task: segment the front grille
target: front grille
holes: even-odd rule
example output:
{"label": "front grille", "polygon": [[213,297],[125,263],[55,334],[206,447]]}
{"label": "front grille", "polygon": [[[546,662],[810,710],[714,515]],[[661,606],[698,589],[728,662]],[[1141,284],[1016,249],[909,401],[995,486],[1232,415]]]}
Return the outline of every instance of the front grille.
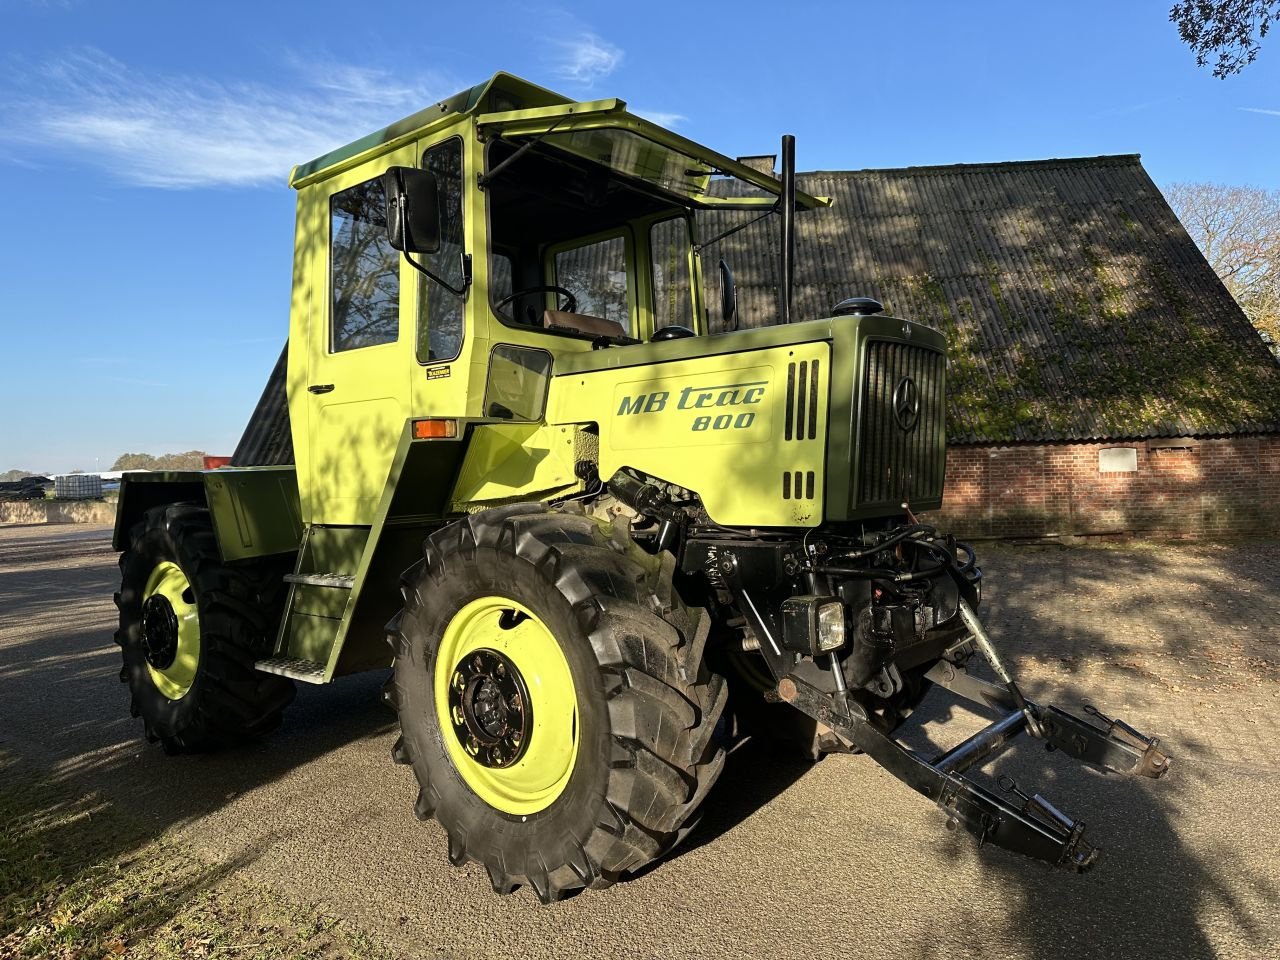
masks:
{"label": "front grille", "polygon": [[[945,396],[944,354],[909,343],[875,340],[867,344],[859,433],[858,474],[855,501],[856,508],[934,501],[941,499],[945,467]],[[910,391],[909,381],[918,393],[918,414],[908,430],[903,424],[911,417],[895,415],[895,392],[902,396]]]}

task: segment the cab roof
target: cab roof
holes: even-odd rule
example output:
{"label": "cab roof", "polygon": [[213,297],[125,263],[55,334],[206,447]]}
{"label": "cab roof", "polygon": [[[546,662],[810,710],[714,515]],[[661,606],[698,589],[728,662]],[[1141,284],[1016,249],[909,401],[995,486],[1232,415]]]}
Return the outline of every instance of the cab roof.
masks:
{"label": "cab roof", "polygon": [[[771,205],[783,190],[778,179],[626,111],[626,103],[615,98],[581,103],[505,72],[497,72],[490,79],[293,169],[289,184],[297,189],[354,164],[367,154],[412,140],[428,129],[454,124],[469,116],[477,116],[487,133],[514,138],[542,140],[571,152],[580,152],[579,145],[609,133],[649,143],[645,165],[665,167],[666,173],[651,184],[692,206],[737,207]],[[728,200],[707,190],[712,176],[731,176],[764,192],[765,196]],[[827,205],[826,201],[797,192],[797,206],[804,208]],[[636,177],[633,149],[624,173]],[[678,180],[669,175],[673,169],[689,175]]]}

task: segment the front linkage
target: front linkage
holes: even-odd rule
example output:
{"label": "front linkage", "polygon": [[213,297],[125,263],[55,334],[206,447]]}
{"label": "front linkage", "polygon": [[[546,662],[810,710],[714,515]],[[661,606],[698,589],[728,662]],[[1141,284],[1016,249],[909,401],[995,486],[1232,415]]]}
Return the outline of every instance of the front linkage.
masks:
{"label": "front linkage", "polygon": [[[924,679],[976,704],[1005,711],[1003,716],[952,749],[930,759],[896,742],[868,706],[849,689],[847,669],[835,668],[835,689],[828,693],[786,667],[785,646],[728,565],[722,565],[730,591],[738,598],[778,683],[770,695],[799,709],[848,745],[862,751],[903,782],[935,802],[948,815],[947,828],[961,826],[980,840],[1078,871],[1088,870],[1101,852],[1084,840],[1085,824],[1068,816],[1039,794],[1027,795],[1007,776],[998,782],[1018,803],[996,795],[964,776],[966,770],[983,765],[1023,732],[1043,741],[1047,747],[1111,772],[1158,778],[1167,772],[1170,758],[1158,749],[1158,741],[1086,705],[1085,712],[1104,725],[1099,726],[1054,706],[1041,707],[1025,698],[974,610],[978,574],[972,551],[963,545],[931,570],[963,585],[954,609],[964,631],[923,675]],[[911,563],[915,570],[901,570],[872,591],[876,600],[896,583],[931,579],[927,573],[919,577],[921,564]],[[970,675],[965,663],[979,651],[1002,682],[1001,686]],[[899,542],[941,543],[933,529],[917,524],[914,532]],[[940,636],[953,621],[935,605],[932,609],[933,633]],[[841,568],[811,563],[806,573],[830,575]],[[888,615],[870,617],[892,623],[894,603],[885,605]],[[892,649],[881,656],[882,670],[893,665]],[[850,660],[858,660],[860,653],[856,636]],[[911,619],[918,625],[922,616],[917,608]],[[966,554],[964,562],[956,562],[957,551]],[[873,633],[863,630],[863,643]],[[946,556],[945,548],[932,553]]]}
{"label": "front linkage", "polygon": [[[999,778],[1007,800],[964,776],[1024,733],[1083,762],[1114,772],[1160,778],[1170,762],[1154,740],[1086,705],[1088,719],[1026,700],[976,614],[982,578],[972,549],[920,522],[864,527],[819,528],[798,538],[781,531],[735,531],[709,522],[687,493],[639,477],[621,477],[609,485],[611,493],[653,522],[651,549],[676,552],[682,571],[706,583],[722,623],[739,632],[741,648],[763,657],[774,682],[764,697],[789,704],[816,721],[823,750],[860,750],[945,811],[949,829],[960,825],[984,842],[1079,871],[1092,867],[1100,852],[1084,840],[1084,826],[1037,793],[1027,795],[1008,777]],[[1003,716],[941,756],[927,757],[898,743],[891,734],[933,684]],[[973,677],[965,665],[977,653],[989,663],[1000,684]]]}

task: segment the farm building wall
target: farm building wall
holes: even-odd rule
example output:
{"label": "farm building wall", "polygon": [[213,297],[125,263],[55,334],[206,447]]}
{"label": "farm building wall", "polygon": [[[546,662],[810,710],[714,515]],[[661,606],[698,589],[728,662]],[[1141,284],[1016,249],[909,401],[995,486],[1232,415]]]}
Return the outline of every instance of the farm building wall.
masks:
{"label": "farm building wall", "polygon": [[1230,537],[1280,533],[1280,434],[1209,439],[1161,438],[1157,440],[949,447],[946,471],[946,493],[942,509],[928,518],[942,528],[968,537],[1008,537],[1136,533],[1175,537]]}

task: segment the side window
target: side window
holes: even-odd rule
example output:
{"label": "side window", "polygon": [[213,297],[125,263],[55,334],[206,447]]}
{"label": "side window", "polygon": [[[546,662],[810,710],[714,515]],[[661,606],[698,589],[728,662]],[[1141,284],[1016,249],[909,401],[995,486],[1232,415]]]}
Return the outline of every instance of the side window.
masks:
{"label": "side window", "polygon": [[[438,251],[423,258],[428,268],[456,288],[462,286],[463,222],[462,193],[462,143],[455,138],[432,147],[425,152],[421,165],[435,175],[440,194],[441,208],[441,242]],[[463,333],[463,300],[419,273],[419,309],[417,355],[422,362],[455,358],[460,351]]]}
{"label": "side window", "polygon": [[554,266],[557,284],[571,291],[576,299],[578,313],[616,321],[631,333],[628,304],[625,241],[622,235],[556,253]]}
{"label": "side window", "polygon": [[552,355],[544,350],[512,345],[499,345],[491,354],[483,413],[487,417],[530,421],[539,419],[544,411],[546,395],[552,364]]}
{"label": "side window", "polygon": [[689,269],[689,240],[687,222],[679,217],[654,224],[650,231],[650,247],[653,269],[654,305],[654,331],[670,325],[692,326],[692,305]]}
{"label": "side window", "polygon": [[380,181],[376,178],[331,196],[330,253],[331,290],[330,349],[335,352],[394,342],[398,334],[398,319],[400,254],[390,246],[386,236],[385,201]]}

